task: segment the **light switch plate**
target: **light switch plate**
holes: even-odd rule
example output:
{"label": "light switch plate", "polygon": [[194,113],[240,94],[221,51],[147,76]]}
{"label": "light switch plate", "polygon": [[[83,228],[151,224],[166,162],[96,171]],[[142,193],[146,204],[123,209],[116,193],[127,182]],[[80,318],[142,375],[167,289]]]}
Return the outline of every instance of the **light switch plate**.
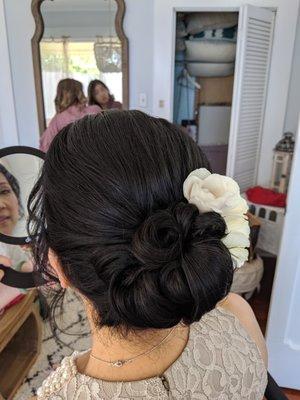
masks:
{"label": "light switch plate", "polygon": [[146,93],[140,93],[139,96],[139,106],[144,108],[147,107],[147,97]]}

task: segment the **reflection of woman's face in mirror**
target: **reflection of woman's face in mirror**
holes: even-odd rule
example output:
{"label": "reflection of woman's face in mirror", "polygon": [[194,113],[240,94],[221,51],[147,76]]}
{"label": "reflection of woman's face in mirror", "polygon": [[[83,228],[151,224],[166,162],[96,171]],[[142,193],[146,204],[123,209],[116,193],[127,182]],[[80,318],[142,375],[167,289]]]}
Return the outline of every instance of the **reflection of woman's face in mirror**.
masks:
{"label": "reflection of woman's face in mirror", "polygon": [[99,105],[104,106],[109,102],[109,98],[110,99],[108,90],[103,86],[101,84],[97,84],[95,87],[94,92],[94,98],[95,100]]}
{"label": "reflection of woman's face in mirror", "polygon": [[9,183],[7,179],[3,173],[0,173],[0,232],[6,235],[12,235],[13,230],[18,221],[19,217],[19,204],[18,199],[15,193]]}

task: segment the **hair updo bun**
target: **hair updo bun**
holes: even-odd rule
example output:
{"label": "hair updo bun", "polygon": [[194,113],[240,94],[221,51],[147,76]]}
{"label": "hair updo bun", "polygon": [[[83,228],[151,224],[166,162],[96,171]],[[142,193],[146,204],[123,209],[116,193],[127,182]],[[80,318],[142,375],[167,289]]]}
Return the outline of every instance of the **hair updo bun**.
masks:
{"label": "hair updo bun", "polygon": [[111,284],[111,292],[112,304],[118,314],[131,325],[142,327],[165,328],[173,326],[182,320],[188,324],[200,319],[204,313],[210,311],[217,302],[227,293],[232,281],[232,263],[230,254],[221,241],[225,234],[226,226],[225,222],[221,216],[214,212],[200,214],[196,206],[182,202],[173,207],[162,210],[158,210],[149,216],[133,236],[132,253],[138,262],[133,265],[126,265]]}
{"label": "hair updo bun", "polygon": [[82,294],[93,305],[96,323],[101,326],[130,329],[145,328],[169,328],[182,320],[188,324],[198,320],[227,294],[232,281],[233,270],[230,254],[221,240],[225,234],[225,223],[220,215],[212,212],[201,214],[195,206],[187,203],[183,196],[183,183],[191,171],[202,167],[210,170],[206,157],[189,136],[167,121],[149,116],[139,111],[110,111],[94,116],[88,116],[64,128],[53,140],[46,156],[41,176],[30,196],[30,221],[31,235],[37,239],[34,245],[35,262],[44,274],[49,270],[48,257],[49,247],[55,252],[62,266],[63,272],[72,287]]}

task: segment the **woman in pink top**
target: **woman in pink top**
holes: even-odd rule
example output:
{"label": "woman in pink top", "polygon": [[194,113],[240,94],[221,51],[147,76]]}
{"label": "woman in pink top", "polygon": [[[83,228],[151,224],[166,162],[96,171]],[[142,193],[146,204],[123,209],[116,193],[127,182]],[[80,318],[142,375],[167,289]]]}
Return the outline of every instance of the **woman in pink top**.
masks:
{"label": "woman in pink top", "polygon": [[53,139],[59,131],[69,124],[83,117],[88,114],[96,114],[102,111],[98,105],[87,106],[87,100],[83,92],[83,88],[81,82],[68,78],[62,80],[58,83],[55,104],[57,114],[52,119],[48,127],[43,134],[40,140],[40,149],[45,152],[47,151]]}

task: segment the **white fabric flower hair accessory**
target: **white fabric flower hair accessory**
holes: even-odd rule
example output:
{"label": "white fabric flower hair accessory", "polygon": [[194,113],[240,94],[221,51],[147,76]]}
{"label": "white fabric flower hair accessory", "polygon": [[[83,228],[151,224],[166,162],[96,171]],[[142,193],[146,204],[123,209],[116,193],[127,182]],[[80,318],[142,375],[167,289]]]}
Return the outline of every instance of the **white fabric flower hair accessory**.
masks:
{"label": "white fabric flower hair accessory", "polygon": [[235,267],[240,267],[248,260],[248,251],[247,249],[250,245],[250,229],[248,219],[246,215],[248,208],[246,200],[241,197],[240,193],[240,189],[238,185],[232,178],[217,174],[211,174],[206,168],[201,168],[191,172],[185,181],[183,187],[184,196],[188,201],[196,206],[201,213],[212,211],[219,213],[224,218],[227,227],[226,236],[221,240],[229,250],[231,254]]}

